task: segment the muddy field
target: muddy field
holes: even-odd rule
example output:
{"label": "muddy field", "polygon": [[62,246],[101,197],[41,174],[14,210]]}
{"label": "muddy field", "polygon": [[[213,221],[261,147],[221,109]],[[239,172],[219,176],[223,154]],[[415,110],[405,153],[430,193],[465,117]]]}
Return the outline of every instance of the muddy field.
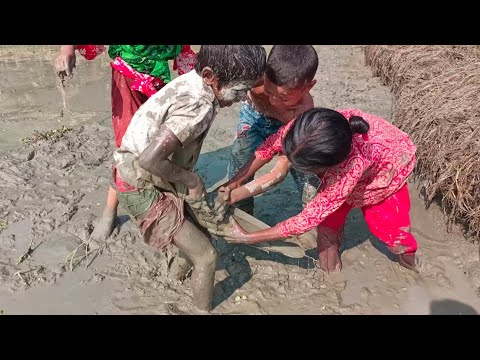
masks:
{"label": "muddy field", "polygon": [[[175,283],[167,279],[168,257],[143,244],[138,231],[125,213],[120,211],[120,222],[112,235],[100,250],[85,252],[82,242],[87,239],[104,204],[110,174],[113,137],[110,122],[110,70],[106,55],[88,63],[78,57],[78,74],[66,87],[67,112],[61,118],[62,98],[52,65],[55,47],[0,47],[0,245],[0,309],[6,314],[192,314],[190,282]],[[426,210],[413,182],[411,188],[413,231],[419,242],[419,254],[422,261],[421,274],[415,274],[399,266],[381,243],[369,233],[359,211],[352,211],[348,218],[343,253],[344,271],[329,276],[316,269],[309,258],[297,259],[247,246],[233,246],[220,239],[213,241],[221,256],[216,275],[214,314],[473,314],[479,311],[480,264],[477,246],[457,233],[446,234],[441,213],[435,205]],[[313,93],[316,105],[334,108],[356,107],[390,119],[392,102],[390,93],[364,64],[362,46],[316,46],[321,61]],[[237,105],[221,110],[206,140],[197,167],[208,187],[224,179],[239,109]],[[299,212],[301,208],[292,179],[289,175],[282,185],[256,199],[256,217],[271,225]],[[63,127],[73,128],[58,140],[26,145],[19,141],[36,130],[44,131]]]}

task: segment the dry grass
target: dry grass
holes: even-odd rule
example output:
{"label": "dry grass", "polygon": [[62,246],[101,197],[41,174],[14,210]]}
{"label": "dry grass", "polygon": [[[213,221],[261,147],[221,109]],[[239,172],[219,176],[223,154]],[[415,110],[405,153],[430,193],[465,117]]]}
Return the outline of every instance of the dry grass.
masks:
{"label": "dry grass", "polygon": [[385,84],[391,86],[395,99],[394,124],[410,135],[417,146],[417,156],[418,162],[415,173],[426,193],[429,202],[439,195],[450,225],[455,221],[465,224],[468,231],[480,239],[480,51],[477,46],[366,46],[365,51],[367,65],[371,66],[375,75],[380,77]]}

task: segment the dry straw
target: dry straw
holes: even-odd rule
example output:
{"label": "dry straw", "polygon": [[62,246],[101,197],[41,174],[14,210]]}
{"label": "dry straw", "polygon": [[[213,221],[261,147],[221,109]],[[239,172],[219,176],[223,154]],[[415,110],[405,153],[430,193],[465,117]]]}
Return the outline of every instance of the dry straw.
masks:
{"label": "dry straw", "polygon": [[417,146],[417,166],[415,172],[425,193],[428,202],[439,196],[450,226],[455,221],[466,225],[468,231],[480,239],[480,52],[477,46],[366,46],[365,51],[366,62],[373,70],[374,76],[379,76],[385,84],[390,86],[394,95],[394,112],[393,117],[395,125],[410,135]]}

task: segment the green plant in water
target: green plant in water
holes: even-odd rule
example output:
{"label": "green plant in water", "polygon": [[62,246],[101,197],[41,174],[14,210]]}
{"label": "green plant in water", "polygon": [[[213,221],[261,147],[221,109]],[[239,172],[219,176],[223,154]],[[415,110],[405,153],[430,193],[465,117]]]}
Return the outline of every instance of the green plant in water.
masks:
{"label": "green plant in water", "polygon": [[30,144],[35,143],[39,141],[45,140],[49,141],[52,140],[56,140],[65,136],[65,134],[74,129],[63,126],[61,127],[63,128],[41,132],[36,130],[34,131],[32,136],[30,137],[21,138],[20,141],[25,144]]}

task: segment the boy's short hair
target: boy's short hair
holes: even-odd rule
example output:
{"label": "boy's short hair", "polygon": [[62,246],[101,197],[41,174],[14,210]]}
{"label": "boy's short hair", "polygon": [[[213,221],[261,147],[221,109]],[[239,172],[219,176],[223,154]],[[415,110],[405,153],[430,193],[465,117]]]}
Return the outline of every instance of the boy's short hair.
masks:
{"label": "boy's short hair", "polygon": [[236,80],[243,81],[254,81],[258,79],[264,74],[266,65],[266,51],[262,46],[258,45],[202,45],[196,57],[194,68],[196,72],[200,75],[203,68],[210,67],[215,74],[219,82],[223,84]]}
{"label": "boy's short hair", "polygon": [[265,74],[271,82],[278,86],[285,86],[289,88],[293,88],[307,84],[313,80],[318,68],[318,54],[312,45],[275,45],[271,50],[267,62]]}

